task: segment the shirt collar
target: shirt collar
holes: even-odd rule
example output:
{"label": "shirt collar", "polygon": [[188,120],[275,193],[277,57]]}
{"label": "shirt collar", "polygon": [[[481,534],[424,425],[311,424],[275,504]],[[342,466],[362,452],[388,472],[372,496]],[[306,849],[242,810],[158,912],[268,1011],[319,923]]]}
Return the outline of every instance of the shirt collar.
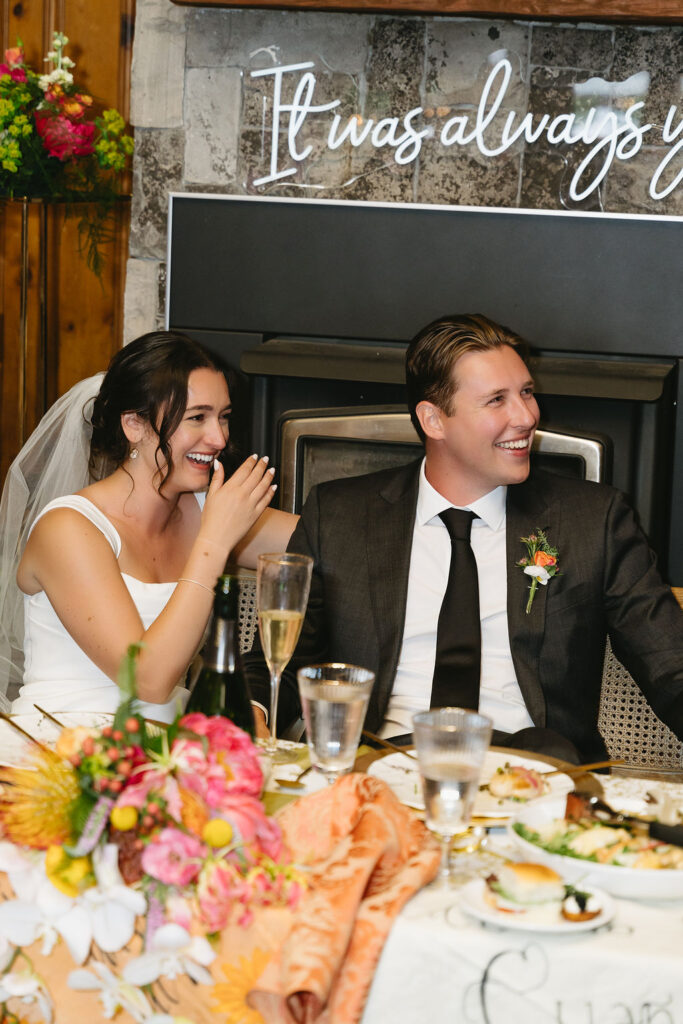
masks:
{"label": "shirt collar", "polygon": [[[475,519],[473,528],[484,524],[494,531],[502,528],[505,523],[507,486],[501,485],[467,505],[453,507],[462,507],[473,510],[481,521],[479,525]],[[428,481],[425,474],[425,460],[423,459],[420,471],[416,517],[419,525],[425,525],[435,519],[445,509],[453,505],[437,491]]]}

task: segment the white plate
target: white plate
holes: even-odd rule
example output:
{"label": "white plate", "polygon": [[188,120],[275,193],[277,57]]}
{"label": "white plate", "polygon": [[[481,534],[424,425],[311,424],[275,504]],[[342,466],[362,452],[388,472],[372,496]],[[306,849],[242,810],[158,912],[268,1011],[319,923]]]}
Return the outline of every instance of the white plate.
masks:
{"label": "white plate", "polygon": [[587,921],[573,922],[562,918],[558,907],[543,905],[518,914],[501,912],[489,905],[485,898],[486,882],[482,879],[475,879],[465,885],[461,893],[461,905],[466,912],[484,923],[515,930],[554,933],[566,935],[589,931],[603,926],[610,922],[614,916],[616,907],[614,902],[608,894],[592,887],[589,892],[601,903],[602,910],[599,915]]}
{"label": "white plate", "polygon": [[[401,802],[417,809],[424,809],[424,804],[420,778],[416,761],[412,762],[406,756],[396,753],[377,760],[369,766],[368,773],[382,779],[390,786]],[[543,773],[553,771],[552,767],[546,762],[491,750],[486,754],[481,777],[482,783],[489,781],[498,768],[506,764],[517,765]],[[475,801],[473,813],[475,817],[500,818],[506,819],[517,813],[523,804],[518,800],[504,799],[492,796],[487,790],[480,790]],[[547,779],[545,796],[562,796],[573,789],[573,782],[569,776],[560,773]],[[527,802],[537,802],[540,797]]]}
{"label": "white plate", "polygon": [[[0,720],[0,765],[17,766],[23,761],[32,746],[31,742],[4,720]],[[59,727],[46,717],[38,713],[14,715],[13,719],[22,729],[46,746],[53,748],[60,733]],[[78,712],[54,712],[54,716],[68,729],[79,725],[98,728],[112,722],[114,716],[110,713]]]}
{"label": "white plate", "polygon": [[519,822],[532,829],[555,820],[564,818],[565,802],[563,798],[538,801],[521,809],[509,827],[510,835],[525,860],[537,861],[552,867],[568,881],[591,887],[596,886],[615,896],[634,899],[674,900],[683,898],[683,869],[639,869],[598,863],[583,859],[550,853],[541,847],[522,838],[514,831],[513,824]]}

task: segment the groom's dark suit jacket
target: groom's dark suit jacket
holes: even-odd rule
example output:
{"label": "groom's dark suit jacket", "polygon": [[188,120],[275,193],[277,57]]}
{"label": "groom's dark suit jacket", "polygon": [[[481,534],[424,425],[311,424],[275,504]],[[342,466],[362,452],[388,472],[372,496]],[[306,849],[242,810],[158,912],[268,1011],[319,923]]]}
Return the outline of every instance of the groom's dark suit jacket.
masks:
{"label": "groom's dark suit jacket", "polygon": [[[683,613],[655,568],[653,555],[624,495],[609,487],[535,471],[525,483],[507,488],[507,559],[508,625],[513,661],[521,691],[534,724],[550,728],[570,739],[587,760],[604,755],[604,744],[596,728],[606,636],[610,635],[616,655],[629,670],[660,717],[683,739]],[[280,723],[298,715],[295,668],[320,661],[342,661],[361,665],[377,672],[366,721],[367,728],[377,732],[385,715],[401,649],[420,461],[403,468],[322,484],[312,490],[288,550],[311,555],[315,563],[309,603],[300,641],[282,685]],[[538,528],[547,530],[549,543],[558,549],[560,573],[538,588],[529,614],[525,614],[530,579],[516,563],[527,553],[520,539]],[[269,705],[258,652],[247,659],[253,697]]]}

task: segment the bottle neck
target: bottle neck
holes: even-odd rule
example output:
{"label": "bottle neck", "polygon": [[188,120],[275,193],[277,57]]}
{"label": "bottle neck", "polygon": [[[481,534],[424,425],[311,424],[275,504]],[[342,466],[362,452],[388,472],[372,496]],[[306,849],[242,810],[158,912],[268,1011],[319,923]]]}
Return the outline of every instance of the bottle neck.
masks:
{"label": "bottle neck", "polygon": [[235,673],[239,664],[239,635],[238,630],[239,586],[237,580],[229,575],[223,575],[217,580],[210,633],[203,652],[203,661],[205,666],[216,671]]}

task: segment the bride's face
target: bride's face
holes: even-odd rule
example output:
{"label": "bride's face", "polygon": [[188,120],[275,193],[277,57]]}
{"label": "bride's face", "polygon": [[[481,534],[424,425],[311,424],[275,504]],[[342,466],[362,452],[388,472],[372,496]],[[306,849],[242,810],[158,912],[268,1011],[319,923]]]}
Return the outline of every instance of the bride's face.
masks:
{"label": "bride's face", "polygon": [[180,490],[200,490],[208,485],[212,463],[226,445],[229,435],[229,416],[231,409],[230,397],[224,376],[220,372],[207,368],[200,368],[191,372],[188,379],[188,401],[182,420],[170,438],[171,456],[171,471],[168,482]]}

